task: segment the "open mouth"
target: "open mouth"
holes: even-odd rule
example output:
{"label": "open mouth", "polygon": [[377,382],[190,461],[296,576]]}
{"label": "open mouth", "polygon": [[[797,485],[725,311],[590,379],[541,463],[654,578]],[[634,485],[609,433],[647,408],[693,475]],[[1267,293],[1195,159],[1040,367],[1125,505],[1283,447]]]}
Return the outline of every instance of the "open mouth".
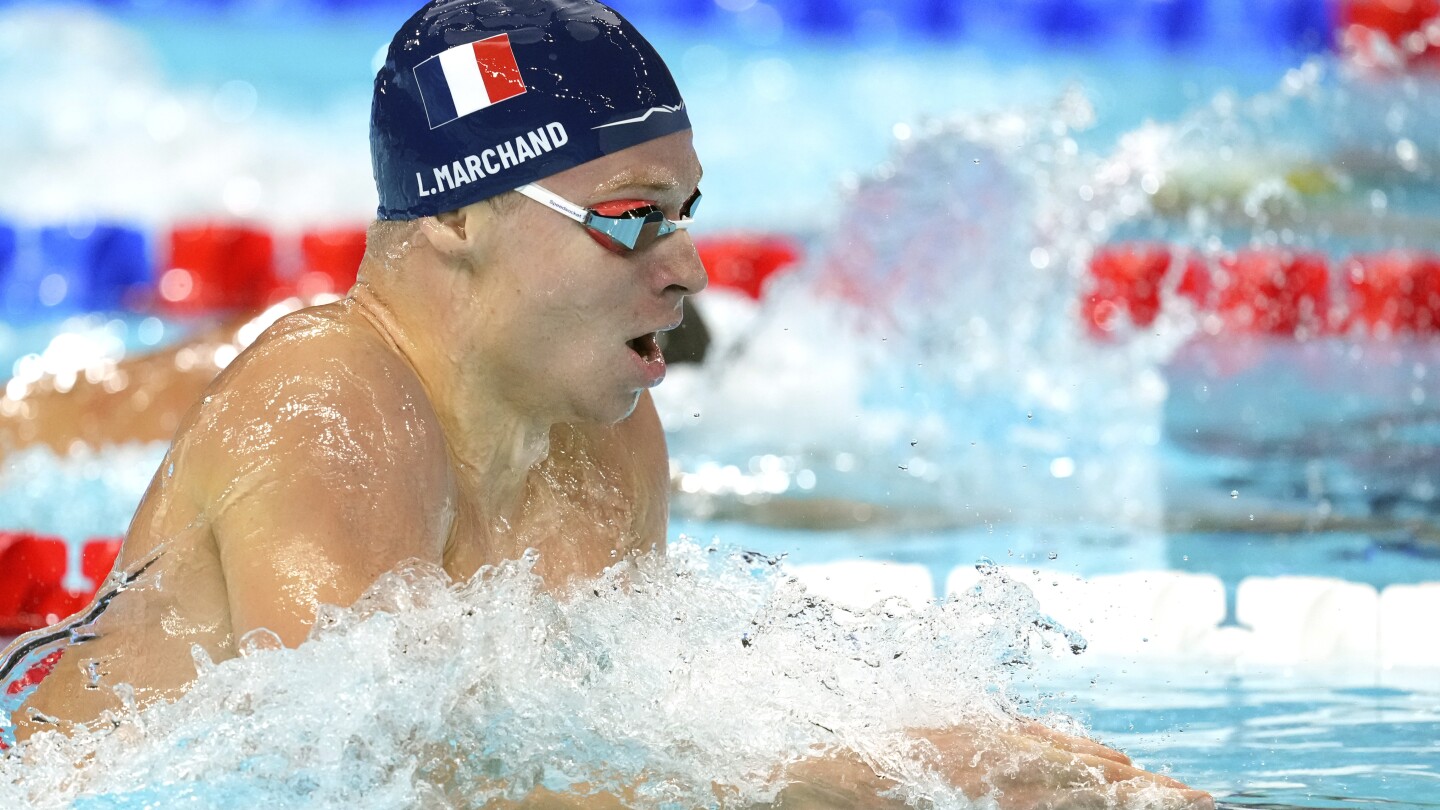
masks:
{"label": "open mouth", "polygon": [[627,346],[647,363],[655,362],[661,358],[661,350],[658,343],[656,333],[652,332],[627,341]]}

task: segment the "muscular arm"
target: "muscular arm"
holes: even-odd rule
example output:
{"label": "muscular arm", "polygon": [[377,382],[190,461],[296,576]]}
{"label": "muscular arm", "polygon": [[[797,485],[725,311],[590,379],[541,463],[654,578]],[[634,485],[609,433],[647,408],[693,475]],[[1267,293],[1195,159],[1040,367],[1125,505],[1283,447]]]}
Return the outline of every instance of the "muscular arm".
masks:
{"label": "muscular arm", "polygon": [[235,639],[262,626],[293,646],[305,640],[320,604],[351,605],[379,576],[409,558],[440,565],[452,504],[443,439],[418,383],[401,360],[363,344],[310,342],[302,356],[284,346],[264,348],[221,381],[221,392],[205,402],[197,428],[203,447],[194,457],[208,472],[209,519],[222,567]]}

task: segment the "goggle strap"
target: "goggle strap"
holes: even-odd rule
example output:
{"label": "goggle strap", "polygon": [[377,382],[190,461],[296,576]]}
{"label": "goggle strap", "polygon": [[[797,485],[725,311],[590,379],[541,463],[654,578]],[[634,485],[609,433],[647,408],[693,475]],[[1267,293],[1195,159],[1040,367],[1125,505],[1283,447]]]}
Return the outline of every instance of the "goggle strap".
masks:
{"label": "goggle strap", "polygon": [[519,193],[556,211],[581,224],[587,224],[591,215],[589,210],[575,205],[547,190],[533,183],[523,185],[514,189]]}

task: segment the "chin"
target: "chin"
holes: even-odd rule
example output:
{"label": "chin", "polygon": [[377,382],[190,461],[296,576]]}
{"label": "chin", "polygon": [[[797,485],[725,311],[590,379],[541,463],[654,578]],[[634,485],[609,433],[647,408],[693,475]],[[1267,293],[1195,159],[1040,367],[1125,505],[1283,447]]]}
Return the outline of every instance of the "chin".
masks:
{"label": "chin", "polygon": [[633,391],[623,400],[623,406],[614,417],[608,420],[608,424],[615,424],[627,419],[634,413],[641,395],[642,391]]}
{"label": "chin", "polygon": [[579,402],[574,410],[575,416],[574,421],[610,425],[616,424],[625,420],[633,413],[643,391],[633,390],[614,397],[596,398],[583,402]]}

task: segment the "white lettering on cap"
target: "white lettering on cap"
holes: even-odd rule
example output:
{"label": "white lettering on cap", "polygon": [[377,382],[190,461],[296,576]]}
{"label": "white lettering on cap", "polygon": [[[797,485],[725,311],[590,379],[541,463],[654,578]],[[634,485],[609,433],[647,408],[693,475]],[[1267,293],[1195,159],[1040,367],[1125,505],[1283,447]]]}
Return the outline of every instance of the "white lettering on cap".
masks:
{"label": "white lettering on cap", "polygon": [[514,166],[563,146],[570,140],[563,123],[553,122],[515,138],[442,166],[430,169],[435,179],[435,188],[426,188],[424,173],[416,172],[417,187],[420,197],[428,197],[499,173]]}

